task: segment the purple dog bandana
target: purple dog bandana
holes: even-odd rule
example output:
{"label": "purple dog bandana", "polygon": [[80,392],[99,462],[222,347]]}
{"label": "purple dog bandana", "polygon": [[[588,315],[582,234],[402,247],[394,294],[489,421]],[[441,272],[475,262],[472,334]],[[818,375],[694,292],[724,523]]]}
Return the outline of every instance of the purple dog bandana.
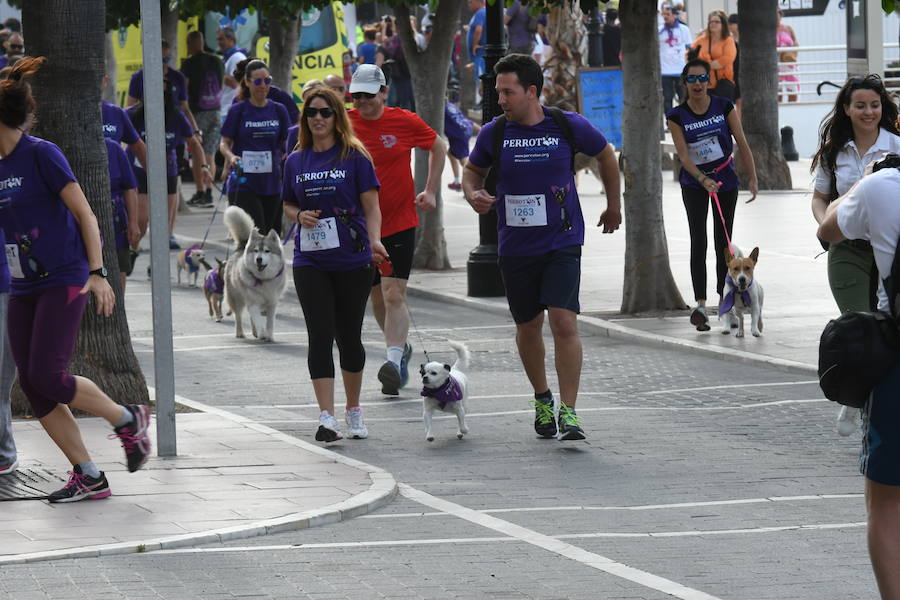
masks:
{"label": "purple dog bandana", "polygon": [[[727,275],[725,280],[726,288],[726,292],[722,300],[719,310],[720,315],[730,311],[734,306],[736,298],[737,287],[730,275]],[[750,307],[752,303],[749,291],[741,291],[740,295],[745,306]]]}
{"label": "purple dog bandana", "polygon": [[433,397],[439,402],[441,410],[445,408],[448,403],[461,401],[463,397],[463,393],[459,382],[449,376],[447,380],[441,387],[434,389],[424,387],[421,392],[421,396],[426,397]]}

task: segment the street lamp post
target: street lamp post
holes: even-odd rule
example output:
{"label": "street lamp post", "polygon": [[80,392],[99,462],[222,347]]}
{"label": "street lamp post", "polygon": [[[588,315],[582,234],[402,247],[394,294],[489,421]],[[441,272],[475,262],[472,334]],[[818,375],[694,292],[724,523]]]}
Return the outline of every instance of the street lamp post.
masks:
{"label": "street lamp post", "polygon": [[[479,215],[479,245],[470,252],[467,267],[468,296],[476,297],[490,297],[503,296],[505,292],[499,270],[497,248],[497,216],[493,207],[488,214]],[[481,75],[482,85],[482,123],[486,124],[501,113],[495,88],[496,77],[493,66],[506,54],[506,46],[504,38],[503,3],[499,0],[489,1],[486,6],[486,18],[485,73]],[[484,187],[490,194],[496,194],[491,177]]]}
{"label": "street lamp post", "polygon": [[590,9],[590,15],[587,28],[588,32],[588,63],[590,67],[603,67],[603,54],[601,24],[599,16],[599,10],[598,1],[594,0]]}

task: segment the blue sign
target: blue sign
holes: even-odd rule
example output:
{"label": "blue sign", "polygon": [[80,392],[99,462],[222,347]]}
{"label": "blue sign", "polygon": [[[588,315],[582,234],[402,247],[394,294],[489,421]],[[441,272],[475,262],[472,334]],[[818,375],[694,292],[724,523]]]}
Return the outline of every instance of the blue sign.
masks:
{"label": "blue sign", "polygon": [[578,71],[577,88],[580,113],[598,129],[602,132],[609,142],[619,150],[622,146],[623,81],[621,68],[582,69]]}

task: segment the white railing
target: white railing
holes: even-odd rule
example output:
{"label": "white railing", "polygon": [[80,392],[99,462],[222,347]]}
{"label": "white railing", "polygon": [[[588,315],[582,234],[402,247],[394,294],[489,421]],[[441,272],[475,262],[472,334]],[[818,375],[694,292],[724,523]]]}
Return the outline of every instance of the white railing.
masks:
{"label": "white railing", "polygon": [[[821,88],[821,95],[818,95],[816,89],[822,81],[829,81],[842,86],[847,77],[846,45],[813,46],[782,47],[779,51],[796,51],[798,55],[798,62],[779,63],[779,71],[784,75],[795,75],[799,81],[779,81],[779,91],[782,103],[787,103],[788,94],[798,97],[795,103],[832,103],[839,89],[826,85]],[[884,44],[884,58],[885,70],[900,73],[900,48],[897,43]],[[900,76],[884,77],[886,87],[897,89],[900,94]]]}

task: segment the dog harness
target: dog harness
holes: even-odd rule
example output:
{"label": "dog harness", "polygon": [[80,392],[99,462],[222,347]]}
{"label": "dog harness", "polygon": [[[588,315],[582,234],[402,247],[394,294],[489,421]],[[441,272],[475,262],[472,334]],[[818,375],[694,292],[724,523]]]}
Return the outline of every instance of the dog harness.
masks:
{"label": "dog harness", "polygon": [[224,290],[224,283],[217,270],[211,270],[208,274],[204,282],[204,288],[207,292],[215,294],[223,294]]}
{"label": "dog harness", "polygon": [[200,246],[195,244],[184,251],[184,256],[185,264],[187,265],[189,273],[194,273],[199,271],[200,265],[199,263],[195,263],[191,255],[193,251],[201,249]]}
{"label": "dog harness", "polygon": [[[735,305],[737,288],[730,274],[725,277],[726,290],[727,290],[723,297],[719,310],[719,314],[723,314],[730,311]],[[749,308],[752,303],[751,296],[748,290],[739,292],[744,305]]]}
{"label": "dog harness", "polygon": [[462,389],[458,381],[449,376],[448,379],[441,387],[433,389],[425,386],[421,392],[421,396],[426,397],[433,397],[438,401],[442,411],[449,403],[461,401],[463,397]]}

